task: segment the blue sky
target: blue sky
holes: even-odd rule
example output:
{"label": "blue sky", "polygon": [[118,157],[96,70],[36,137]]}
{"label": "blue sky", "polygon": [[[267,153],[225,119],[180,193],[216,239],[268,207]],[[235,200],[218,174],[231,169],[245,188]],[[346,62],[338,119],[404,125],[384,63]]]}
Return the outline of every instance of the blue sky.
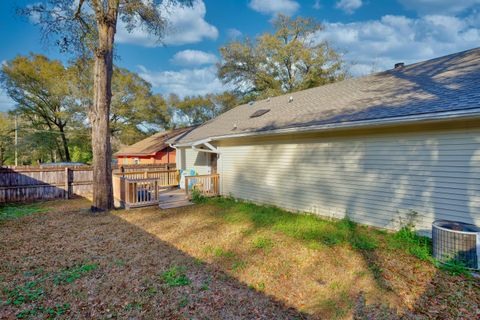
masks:
{"label": "blue sky", "polygon": [[[215,75],[215,62],[219,59],[218,48],[230,40],[247,36],[252,38],[271,29],[271,20],[277,13],[314,17],[326,27],[314,37],[319,41],[327,40],[338,49],[346,52],[345,59],[351,66],[352,75],[362,75],[391,68],[395,62],[411,63],[471,48],[480,46],[480,0],[294,0],[197,0],[192,8],[173,8],[169,16],[170,28],[162,45],[140,30],[129,33],[120,25],[116,36],[118,60],[116,64],[138,73],[153,85],[153,90],[164,94],[175,93],[181,96],[223,91],[224,87]],[[43,0],[1,0],[0,5],[0,63],[13,58],[18,54],[41,53],[55,59],[66,61],[67,57],[60,54],[54,45],[42,42],[38,28],[25,19],[15,15],[15,7]],[[8,110],[13,104],[4,93],[0,91],[0,111]]]}

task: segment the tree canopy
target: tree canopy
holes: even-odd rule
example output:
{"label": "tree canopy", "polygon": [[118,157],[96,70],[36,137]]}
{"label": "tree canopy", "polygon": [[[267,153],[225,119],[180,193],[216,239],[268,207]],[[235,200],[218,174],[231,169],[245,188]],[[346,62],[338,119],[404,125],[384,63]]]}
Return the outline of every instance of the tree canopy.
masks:
{"label": "tree canopy", "polygon": [[218,94],[208,94],[203,96],[199,95],[195,96],[187,96],[181,99],[175,94],[170,95],[168,102],[173,118],[173,122],[172,126],[185,126],[198,125],[210,120],[236,106],[239,101],[238,97],[229,91]]}
{"label": "tree canopy", "polygon": [[60,61],[51,61],[47,57],[40,55],[31,55],[29,56],[18,56],[12,60],[3,65],[1,80],[8,94],[16,103],[15,112],[28,119],[31,125],[40,130],[48,130],[53,134],[57,133],[60,139],[54,139],[61,161],[71,161],[68,145],[68,141],[65,132],[67,127],[76,117],[79,112],[78,106],[75,100],[69,93],[68,78],[68,71]]}
{"label": "tree canopy", "polygon": [[311,18],[298,17],[294,19],[280,14],[273,22],[275,32],[261,34],[254,42],[247,38],[241,41],[234,41],[220,48],[222,60],[218,65],[218,76],[224,83],[232,86],[246,97],[250,98],[274,96],[289,92],[310,88],[340,80],[346,76],[345,68],[341,54],[335,50],[325,41],[315,41],[315,34],[323,29],[323,26],[317,23]]}
{"label": "tree canopy", "polygon": [[[21,122],[20,131],[22,155],[25,146],[33,142],[32,151],[23,156],[22,162],[51,161],[56,160],[90,162],[92,157],[91,144],[87,138],[91,131],[91,126],[88,115],[89,106],[93,103],[91,96],[93,85],[92,68],[78,66],[82,64],[92,64],[91,60],[76,60],[66,67],[59,61],[49,59],[42,55],[32,54],[28,56],[19,56],[5,63],[0,74],[1,83],[7,93],[16,103],[15,109],[10,112],[17,114]],[[115,67],[112,82],[112,100],[110,118],[112,134],[120,144],[130,144],[144,138],[148,135],[150,128],[167,128],[171,125],[169,111],[165,100],[161,95],[152,93],[151,85],[136,74],[122,68]],[[10,118],[4,115],[3,122]]]}

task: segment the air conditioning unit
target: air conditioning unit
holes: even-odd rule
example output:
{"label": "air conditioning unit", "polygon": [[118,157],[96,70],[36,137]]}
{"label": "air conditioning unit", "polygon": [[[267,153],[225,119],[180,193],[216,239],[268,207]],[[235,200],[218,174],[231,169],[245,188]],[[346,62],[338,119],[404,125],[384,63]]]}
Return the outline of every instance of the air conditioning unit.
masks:
{"label": "air conditioning unit", "polygon": [[442,263],[457,262],[464,264],[467,268],[476,269],[480,269],[480,228],[472,224],[445,220],[435,220],[432,225],[432,231],[433,253],[434,258]]}

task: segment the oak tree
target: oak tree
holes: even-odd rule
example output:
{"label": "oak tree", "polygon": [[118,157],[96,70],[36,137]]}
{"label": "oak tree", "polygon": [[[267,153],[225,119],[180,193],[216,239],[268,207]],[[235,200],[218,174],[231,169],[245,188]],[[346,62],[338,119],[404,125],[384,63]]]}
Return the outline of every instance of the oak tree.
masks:
{"label": "oak tree", "polygon": [[33,55],[27,56],[18,56],[3,65],[0,79],[7,93],[16,104],[14,109],[15,113],[28,120],[31,127],[39,131],[47,130],[51,132],[49,140],[53,141],[61,160],[67,162],[71,161],[66,131],[70,123],[74,121],[79,112],[78,105],[69,93],[68,78],[68,71],[60,61],[52,61],[43,55]]}
{"label": "oak tree", "polygon": [[343,79],[346,75],[345,67],[340,53],[335,50],[325,41],[317,41],[316,36],[324,27],[320,24],[316,23],[314,19],[301,17],[291,18],[280,14],[273,22],[274,29],[273,33],[264,33],[253,41],[247,38],[241,41],[234,41],[220,48],[222,59],[218,66],[218,76],[225,83],[234,87],[236,91],[241,92],[247,100],[262,97],[274,96],[286,93],[318,86]]}

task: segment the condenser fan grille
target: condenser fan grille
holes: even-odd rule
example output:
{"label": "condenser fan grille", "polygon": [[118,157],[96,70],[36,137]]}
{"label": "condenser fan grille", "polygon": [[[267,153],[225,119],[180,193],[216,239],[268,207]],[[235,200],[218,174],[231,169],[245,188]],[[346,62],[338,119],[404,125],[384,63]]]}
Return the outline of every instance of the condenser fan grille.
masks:
{"label": "condenser fan grille", "polygon": [[442,263],[450,263],[454,262],[463,264],[468,268],[479,269],[480,251],[480,228],[474,225],[465,223],[443,220],[438,220],[433,223],[432,228],[433,256]]}

